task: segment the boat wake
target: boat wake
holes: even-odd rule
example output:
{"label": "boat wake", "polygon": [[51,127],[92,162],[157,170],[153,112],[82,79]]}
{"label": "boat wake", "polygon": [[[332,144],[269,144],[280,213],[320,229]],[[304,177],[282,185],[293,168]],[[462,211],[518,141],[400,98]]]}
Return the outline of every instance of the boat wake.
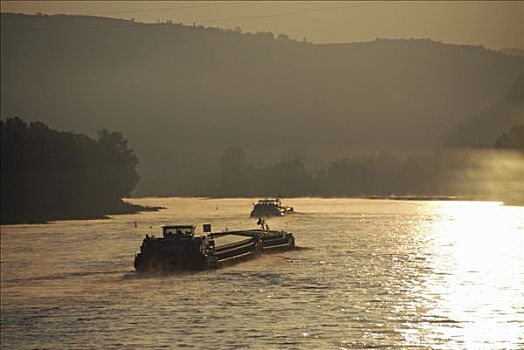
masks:
{"label": "boat wake", "polygon": [[48,281],[65,280],[77,278],[96,276],[105,275],[121,275],[129,272],[129,270],[114,270],[112,271],[85,271],[69,272],[57,274],[53,274],[41,276],[30,277],[24,278],[19,278],[9,279],[5,281],[10,283],[31,282]]}

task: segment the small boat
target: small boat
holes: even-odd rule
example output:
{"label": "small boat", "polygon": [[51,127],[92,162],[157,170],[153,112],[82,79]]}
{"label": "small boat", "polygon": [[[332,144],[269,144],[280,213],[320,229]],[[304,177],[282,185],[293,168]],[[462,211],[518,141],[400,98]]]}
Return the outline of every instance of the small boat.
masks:
{"label": "small boat", "polygon": [[274,199],[265,199],[259,200],[257,204],[253,204],[253,209],[250,215],[252,217],[265,217],[278,216],[282,216],[293,213],[294,211],[293,207],[283,206],[279,197]]}
{"label": "small boat", "polygon": [[[270,252],[290,250],[295,249],[295,240],[292,234],[284,231],[269,230],[267,226],[260,229],[233,231],[227,231],[211,234],[210,225],[204,225],[204,232],[210,232],[206,235],[195,236],[195,225],[170,225],[162,227],[163,238],[146,235],[140,248],[140,252],[135,255],[134,266],[137,272],[159,271],[168,272],[190,270],[197,270],[214,269],[229,264],[256,257],[260,254]],[[220,244],[227,236],[231,242]]]}

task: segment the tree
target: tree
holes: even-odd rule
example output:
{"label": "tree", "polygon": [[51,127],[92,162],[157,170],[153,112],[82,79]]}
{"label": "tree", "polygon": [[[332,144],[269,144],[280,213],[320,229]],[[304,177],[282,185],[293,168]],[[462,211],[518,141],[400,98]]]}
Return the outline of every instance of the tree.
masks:
{"label": "tree", "polygon": [[242,195],[246,189],[248,178],[248,169],[245,155],[242,149],[237,147],[231,147],[225,151],[221,158],[220,165],[220,170],[222,182],[222,192],[227,195]]}
{"label": "tree", "polygon": [[281,194],[284,196],[299,196],[307,194],[312,194],[313,187],[313,178],[311,173],[307,170],[302,162],[297,159],[291,160],[284,160],[267,170],[266,186],[264,195],[276,195]]}
{"label": "tree", "polygon": [[98,130],[97,136],[97,140],[100,150],[99,157],[105,170],[104,174],[108,185],[111,189],[114,195],[118,197],[128,196],[135,187],[139,180],[139,177],[135,167],[138,165],[138,159],[133,150],[129,149],[127,141],[121,133],[116,131],[109,132],[107,129]]}
{"label": "tree", "polygon": [[373,159],[369,157],[354,157],[349,159],[338,159],[331,163],[328,169],[328,182],[331,193],[337,195],[352,196],[374,194],[376,189],[377,170]]}
{"label": "tree", "polygon": [[132,149],[128,148],[127,141],[121,133],[101,130],[96,141],[84,135],[54,130],[40,122],[26,123],[18,118],[8,118],[5,122],[1,120],[1,205],[2,222],[17,222],[40,221],[65,218],[77,218],[98,217],[104,214],[120,210],[125,206],[120,198],[130,194],[139,179],[136,169],[138,160]]}
{"label": "tree", "polygon": [[518,125],[510,128],[509,133],[504,132],[496,139],[495,143],[495,147],[497,148],[514,149],[524,151],[524,125]]}

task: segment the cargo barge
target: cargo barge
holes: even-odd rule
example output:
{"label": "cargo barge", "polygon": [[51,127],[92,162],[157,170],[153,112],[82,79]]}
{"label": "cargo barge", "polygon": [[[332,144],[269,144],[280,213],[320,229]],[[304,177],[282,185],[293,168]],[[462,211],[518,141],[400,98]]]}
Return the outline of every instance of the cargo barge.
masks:
{"label": "cargo barge", "polygon": [[274,199],[263,199],[259,200],[257,204],[253,204],[253,209],[250,215],[252,217],[261,217],[282,216],[294,213],[294,208],[289,206],[283,206],[280,198],[276,198]]}
{"label": "cargo barge", "polygon": [[[295,240],[292,233],[270,230],[265,226],[262,219],[262,229],[217,232],[211,234],[210,225],[204,225],[204,231],[207,235],[195,236],[195,225],[170,225],[162,227],[162,237],[158,237],[146,235],[140,248],[140,252],[135,255],[134,266],[137,272],[159,271],[166,272],[214,269],[233,263],[253,258],[264,253],[295,249]],[[235,238],[234,242],[223,244],[217,244],[226,237]]]}

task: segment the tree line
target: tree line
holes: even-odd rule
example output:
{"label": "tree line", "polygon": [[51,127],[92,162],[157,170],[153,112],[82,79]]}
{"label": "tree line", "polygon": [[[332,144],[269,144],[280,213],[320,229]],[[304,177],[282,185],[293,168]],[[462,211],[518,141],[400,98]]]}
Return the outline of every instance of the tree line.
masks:
{"label": "tree line", "polygon": [[123,212],[136,211],[141,208],[125,203],[120,199],[129,195],[139,181],[139,176],[136,169],[138,159],[133,150],[129,149],[127,141],[120,132],[102,129],[98,132],[96,141],[86,135],[54,130],[40,122],[26,123],[18,117],[1,120],[1,223],[36,222],[59,219],[91,218]]}
{"label": "tree line", "polygon": [[303,162],[297,159],[283,160],[276,164],[263,168],[256,168],[250,165],[242,148],[235,147],[227,149],[220,160],[220,170],[221,184],[217,196],[280,196],[373,197],[409,196],[426,197],[447,197],[458,196],[504,200],[509,196],[524,196],[524,136],[524,127],[518,126],[510,129],[509,133],[504,133],[495,140],[492,148],[461,150],[446,150],[408,156],[402,159],[388,152],[383,152],[370,156],[353,156],[334,160],[326,167],[314,171],[308,170]]}
{"label": "tree line", "polygon": [[[387,152],[369,156],[356,156],[334,159],[328,166],[312,171],[299,159],[286,159],[266,167],[253,167],[242,149],[237,147],[230,148],[221,156],[216,190],[206,195],[225,197],[283,196],[287,197],[310,196],[341,197],[436,196],[483,197],[519,203],[524,196],[524,127],[517,126],[502,134],[494,142],[492,148],[463,151],[440,151],[401,158]],[[158,208],[146,208],[123,202],[122,197],[130,196],[139,180],[137,170],[138,158],[119,131],[98,130],[96,140],[82,134],[54,130],[40,122],[27,123],[16,117],[0,121],[1,137],[1,223],[43,222],[48,220],[98,218],[110,214],[133,212]]]}

